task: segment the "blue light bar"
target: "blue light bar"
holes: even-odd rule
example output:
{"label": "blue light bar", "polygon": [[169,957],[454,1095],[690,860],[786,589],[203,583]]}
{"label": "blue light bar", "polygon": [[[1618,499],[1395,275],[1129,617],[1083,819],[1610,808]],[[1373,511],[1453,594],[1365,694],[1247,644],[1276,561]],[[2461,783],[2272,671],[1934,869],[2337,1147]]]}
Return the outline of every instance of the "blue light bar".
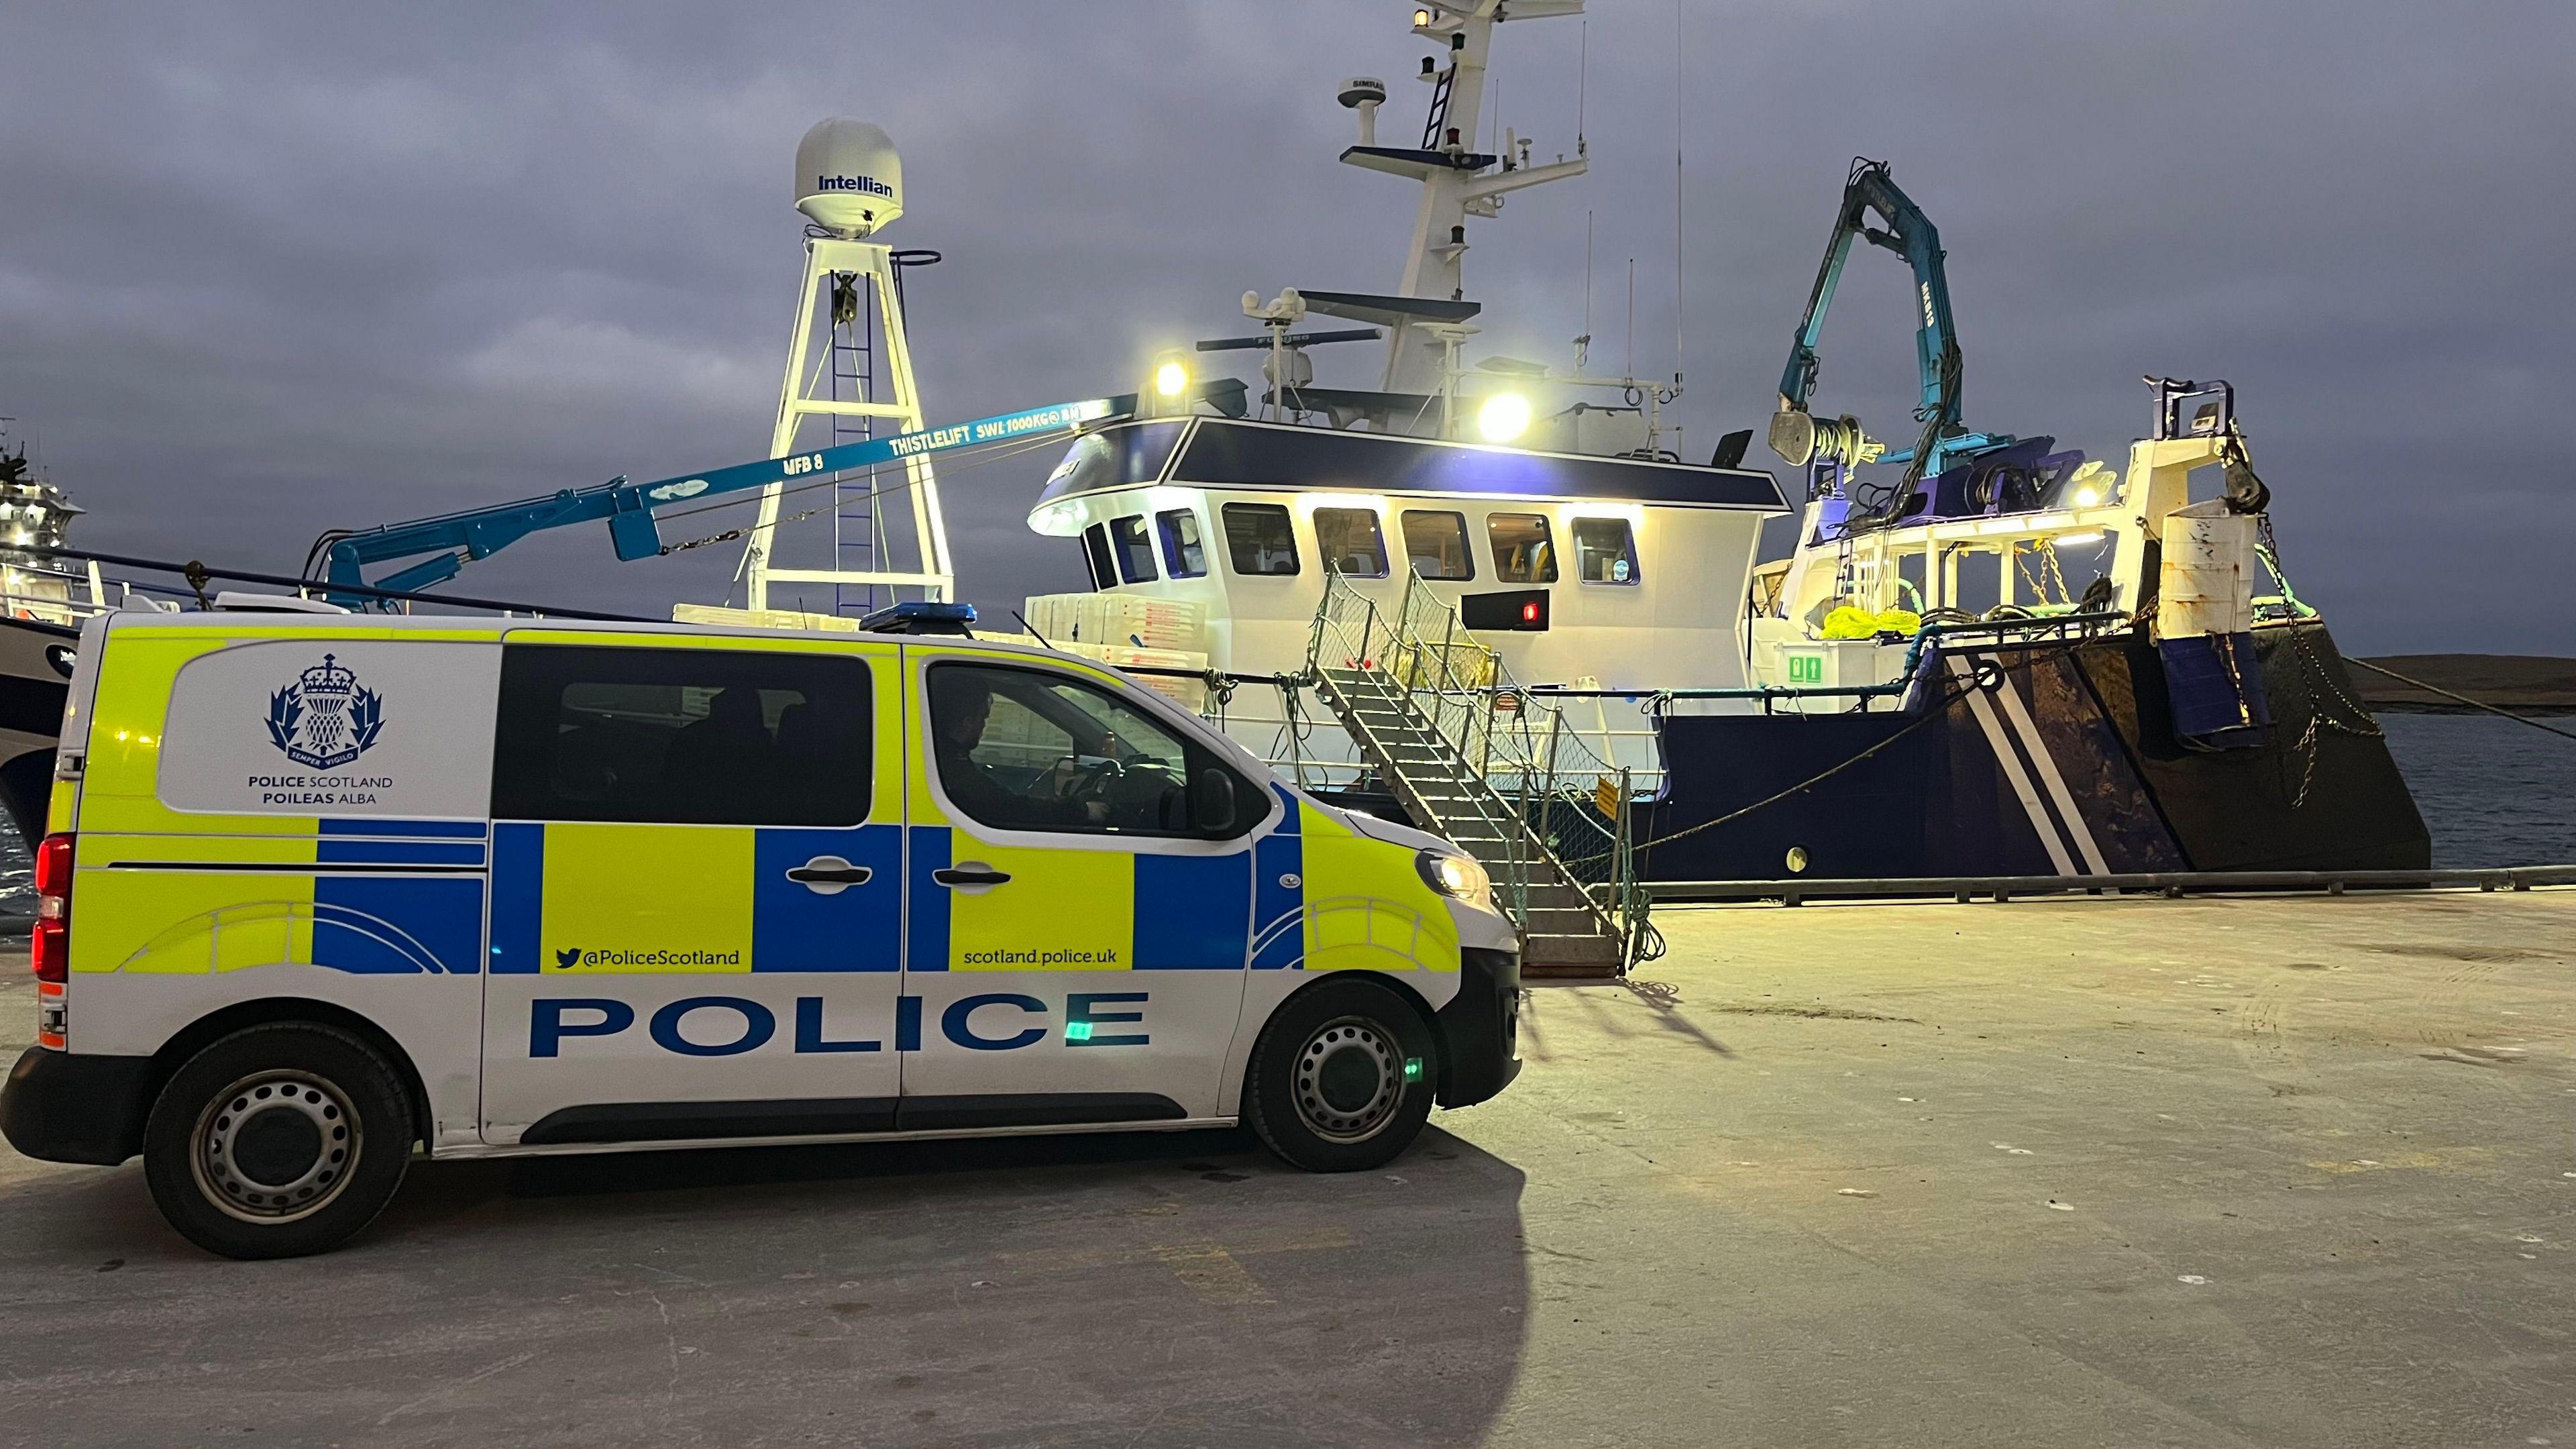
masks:
{"label": "blue light bar", "polygon": [[977,617],[972,604],[906,600],[865,615],[861,621],[862,631],[893,634],[971,636],[971,628]]}

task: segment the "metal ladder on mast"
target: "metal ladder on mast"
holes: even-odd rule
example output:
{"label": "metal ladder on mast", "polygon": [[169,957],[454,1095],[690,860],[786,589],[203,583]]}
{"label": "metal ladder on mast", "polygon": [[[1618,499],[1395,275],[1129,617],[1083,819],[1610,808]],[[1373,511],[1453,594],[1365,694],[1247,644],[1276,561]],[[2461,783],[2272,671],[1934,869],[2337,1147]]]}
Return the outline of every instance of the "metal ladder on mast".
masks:
{"label": "metal ladder on mast", "polygon": [[[1521,930],[1524,973],[1536,977],[1600,977],[1625,973],[1645,935],[1646,896],[1635,880],[1624,772],[1597,757],[1557,712],[1512,684],[1498,657],[1459,626],[1454,610],[1411,575],[1402,605],[1392,619],[1334,570],[1315,621],[1308,669],[1317,693],[1411,817],[1473,855],[1493,878],[1497,898]],[[1606,822],[1576,782],[1587,779],[1617,784],[1618,806]]]}
{"label": "metal ladder on mast", "polygon": [[[833,334],[829,361],[833,401],[875,402],[875,310],[867,293],[874,283],[865,273],[833,273]],[[879,527],[876,466],[872,465],[857,480],[844,471],[833,477],[833,567],[840,571],[865,572],[874,564]],[[833,445],[874,439],[877,420],[873,415],[852,415],[835,412],[830,419]],[[850,613],[850,592],[861,592],[856,611],[864,615],[876,606],[875,585],[834,584],[834,613]],[[862,506],[857,513],[849,511],[854,500]]]}

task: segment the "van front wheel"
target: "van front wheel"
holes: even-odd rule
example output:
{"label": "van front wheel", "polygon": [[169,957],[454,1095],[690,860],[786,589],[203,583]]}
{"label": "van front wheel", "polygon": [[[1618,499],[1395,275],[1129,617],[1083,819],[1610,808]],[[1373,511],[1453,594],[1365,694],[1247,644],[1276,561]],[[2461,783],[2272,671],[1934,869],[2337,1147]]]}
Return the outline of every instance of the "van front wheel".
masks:
{"label": "van front wheel", "polygon": [[375,1049],[343,1030],[311,1023],[275,1023],[247,1028],[214,1041],[180,1066],[156,1098],[145,1132],[144,1163],[148,1188],[166,1219],[186,1238],[211,1252],[241,1260],[299,1256],[332,1249],[367,1225],[388,1204],[406,1172],[414,1133],[408,1098],[396,1072]]}
{"label": "van front wheel", "polygon": [[1381,1166],[1409,1146],[1427,1119],[1436,1087],[1432,1037],[1420,1014],[1389,989],[1362,979],[1323,982],[1288,1001],[1267,1023],[1255,1047],[1246,1082],[1243,1115],[1264,1143],[1290,1164],[1309,1171],[1355,1171]]}

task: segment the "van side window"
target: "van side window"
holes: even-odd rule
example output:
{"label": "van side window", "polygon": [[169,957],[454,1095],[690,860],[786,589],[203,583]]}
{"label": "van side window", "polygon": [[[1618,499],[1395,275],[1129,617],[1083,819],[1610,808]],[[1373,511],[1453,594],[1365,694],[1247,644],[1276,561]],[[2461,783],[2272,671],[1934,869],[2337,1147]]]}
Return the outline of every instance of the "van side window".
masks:
{"label": "van side window", "polygon": [[1427,580],[1472,580],[1475,575],[1464,515],[1456,511],[1406,511],[1401,516],[1402,530],[1408,558],[1412,568]]}
{"label": "van side window", "polygon": [[1094,590],[1108,590],[1118,582],[1114,568],[1113,555],[1106,524],[1096,523],[1089,526],[1083,533],[1086,561]]}
{"label": "van side window", "polygon": [[1347,577],[1383,578],[1389,573],[1383,539],[1377,514],[1372,509],[1318,508],[1313,515],[1319,549],[1331,568]]}
{"label": "van side window", "polygon": [[1111,522],[1111,531],[1120,577],[1126,583],[1154,582],[1158,579],[1144,514],[1121,516]]}
{"label": "van side window", "polygon": [[1576,518],[1570,524],[1577,555],[1577,576],[1582,582],[1632,585],[1641,581],[1632,529],[1625,518]]}
{"label": "van side window", "polygon": [[1300,570],[1290,513],[1284,506],[1268,504],[1230,503],[1224,505],[1222,512],[1232,566],[1237,574],[1282,576],[1293,575]]}
{"label": "van side window", "polygon": [[523,820],[829,826],[862,823],[871,799],[871,680],[867,664],[856,658],[769,652],[509,644],[503,654],[492,798],[494,818]]}
{"label": "van side window", "polygon": [[1166,572],[1172,579],[1203,577],[1207,569],[1198,521],[1194,512],[1188,509],[1160,511],[1157,515]]}
{"label": "van side window", "polygon": [[1489,536],[1498,581],[1516,583],[1552,583],[1558,580],[1558,571],[1549,524],[1545,515],[1521,513],[1496,513],[1489,516]]}
{"label": "van side window", "polygon": [[1209,751],[1107,691],[1062,675],[1036,670],[941,662],[927,674],[933,757],[943,792],[955,807],[980,824],[1015,830],[1216,838],[1239,834],[1267,812],[1265,792],[1224,765]]}

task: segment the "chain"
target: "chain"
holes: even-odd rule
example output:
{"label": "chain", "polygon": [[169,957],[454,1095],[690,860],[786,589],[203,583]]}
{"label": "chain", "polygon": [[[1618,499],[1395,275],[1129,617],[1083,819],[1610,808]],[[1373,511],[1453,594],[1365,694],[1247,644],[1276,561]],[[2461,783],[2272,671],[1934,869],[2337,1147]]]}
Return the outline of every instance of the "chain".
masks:
{"label": "chain", "polygon": [[[666,556],[724,542],[736,541],[760,530],[760,525],[753,524],[739,527],[705,537],[660,547],[658,556]],[[835,505],[827,503],[781,519],[771,526],[775,528],[798,522],[828,510]]]}
{"label": "chain", "polygon": [[[2301,755],[2301,779],[2290,806],[2295,810],[2303,806],[2313,784],[2321,727],[2361,738],[2384,738],[2384,734],[2363,704],[2341,688],[2313,652],[2314,646],[2307,632],[2293,627],[2290,636],[2291,650],[2299,666],[2298,673],[2306,687],[2307,720],[2293,749]],[[2361,721],[2358,725],[2336,715],[2324,707],[2327,702],[2347,710]]]}
{"label": "chain", "polygon": [[[2064,604],[2070,601],[2053,541],[2043,539],[2035,541],[2036,547],[2026,552],[2016,547],[2013,552],[2016,569],[2022,581],[2029,586],[2039,602],[2046,604]],[[2034,576],[2028,559],[2035,554],[2041,560],[2041,572]]]}

